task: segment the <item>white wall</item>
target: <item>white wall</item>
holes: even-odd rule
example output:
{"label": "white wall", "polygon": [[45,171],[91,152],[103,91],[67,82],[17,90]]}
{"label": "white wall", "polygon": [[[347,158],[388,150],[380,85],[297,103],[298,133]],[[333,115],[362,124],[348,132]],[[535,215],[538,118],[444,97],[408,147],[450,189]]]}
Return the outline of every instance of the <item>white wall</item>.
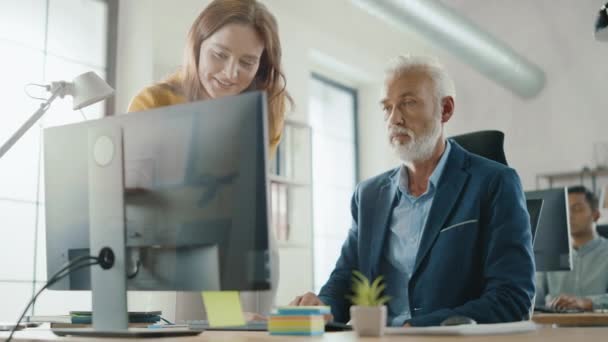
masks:
{"label": "white wall", "polygon": [[506,2],[500,1],[460,0],[448,2],[453,6],[540,65],[547,74],[547,86],[539,96],[529,101],[521,100],[450,58],[447,63],[457,82],[459,97],[457,101],[458,114],[451,128],[454,133],[486,128],[495,128],[503,130],[506,136],[505,150],[509,163],[518,170],[526,188],[535,188],[535,177],[537,173],[577,170],[586,165],[593,166],[592,142],[608,140],[605,129],[608,123],[608,100],[606,82],[608,78],[608,44],[593,41],[592,33],[595,17],[604,0],[572,1],[566,0],[520,1]]}
{"label": "white wall", "polygon": [[118,35],[117,52],[115,106],[115,113],[126,113],[130,100],[144,85],[149,84],[153,81],[153,66],[154,58],[152,54],[154,34],[152,34],[153,22],[151,15],[151,0],[129,1],[119,1]]}
{"label": "white wall", "polygon": [[[483,129],[499,129],[506,133],[505,151],[509,164],[519,172],[526,190],[535,188],[535,176],[539,173],[580,170],[584,165],[594,167],[592,148],[595,141],[608,141],[606,130],[608,122],[608,101],[606,80],[608,80],[608,44],[593,41],[592,30],[597,12],[605,0],[572,1],[568,0],[505,1],[493,0],[443,0],[445,4],[454,8],[540,66],[547,74],[547,86],[538,97],[531,100],[523,100],[482,76],[466,64],[450,56],[447,51],[437,50],[438,55],[455,79],[457,95],[456,102],[456,114],[446,127],[448,136]],[[374,127],[374,133],[362,135],[363,157],[362,175],[370,176],[383,170],[391,158],[389,153],[381,153],[376,134],[381,132],[372,125],[373,119],[361,117]]]}

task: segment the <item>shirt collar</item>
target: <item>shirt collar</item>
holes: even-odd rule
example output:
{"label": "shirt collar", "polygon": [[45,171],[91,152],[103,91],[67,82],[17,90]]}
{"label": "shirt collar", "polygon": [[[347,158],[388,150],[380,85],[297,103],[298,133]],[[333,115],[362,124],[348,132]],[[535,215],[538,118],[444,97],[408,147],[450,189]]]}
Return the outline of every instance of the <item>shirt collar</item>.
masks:
{"label": "shirt collar", "polygon": [[[448,156],[451,150],[451,144],[449,140],[446,140],[446,146],[444,151],[438,163],[432,173],[429,179],[429,188],[436,188],[440,180],[444,170],[447,162]],[[400,191],[404,194],[409,194],[408,180],[408,175],[407,170],[405,165],[402,165],[399,171],[398,184]]]}
{"label": "shirt collar", "polygon": [[576,253],[580,255],[585,254],[593,250],[598,246],[602,243],[601,242],[602,238],[596,235],[593,239],[589,241],[577,249],[575,249]]}

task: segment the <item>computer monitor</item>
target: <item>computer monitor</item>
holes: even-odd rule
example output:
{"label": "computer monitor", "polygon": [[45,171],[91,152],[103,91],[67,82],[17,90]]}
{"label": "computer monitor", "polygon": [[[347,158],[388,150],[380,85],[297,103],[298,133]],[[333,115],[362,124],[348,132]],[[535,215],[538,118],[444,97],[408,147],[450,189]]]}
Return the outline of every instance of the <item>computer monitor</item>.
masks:
{"label": "computer monitor", "polygon": [[525,192],[526,200],[543,200],[542,209],[540,214],[540,218],[536,231],[534,242],[534,249],[536,268],[537,271],[549,271],[572,270],[572,248],[570,232],[569,211],[567,192],[567,188],[552,189]]}
{"label": "computer monitor", "polygon": [[543,201],[542,199],[527,199],[526,202],[527,210],[529,214],[531,227],[532,240],[534,244],[537,229],[541,214],[542,211]]}
{"label": "computer monitor", "polygon": [[97,274],[98,267],[76,273],[53,286],[57,290],[93,290],[93,309],[96,313],[96,281],[126,281],[124,289],[139,290],[200,291],[205,290],[270,290],[269,243],[269,211],[267,191],[267,101],[264,93],[250,92],[242,95],[160,108],[152,110],[45,129],[44,136],[47,271],[50,276],[67,262],[81,255],[97,255],[97,249],[92,247],[94,238],[102,246],[113,244],[117,252],[117,265],[125,270],[110,278],[107,272]]}

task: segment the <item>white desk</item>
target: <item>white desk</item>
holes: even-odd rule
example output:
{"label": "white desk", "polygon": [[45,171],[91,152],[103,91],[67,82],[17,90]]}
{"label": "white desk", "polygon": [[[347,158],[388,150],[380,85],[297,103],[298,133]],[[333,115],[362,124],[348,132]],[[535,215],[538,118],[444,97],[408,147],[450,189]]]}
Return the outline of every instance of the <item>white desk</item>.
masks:
{"label": "white desk", "polygon": [[[326,333],[321,337],[301,337],[271,336],[264,332],[229,332],[209,331],[195,337],[165,338],[159,338],[147,339],[147,341],[160,342],[212,342],[217,341],[228,342],[232,341],[236,342],[295,341],[335,342],[362,341],[393,341],[430,342],[463,341],[469,341],[530,342],[547,342],[605,341],[608,336],[608,327],[585,328],[581,327],[575,328],[555,328],[545,325],[535,332],[510,335],[488,336],[386,336],[379,338],[360,338],[353,332],[336,332]],[[77,338],[73,337],[63,338],[55,336],[47,329],[31,329],[17,332],[13,338],[17,341],[83,341],[94,342],[98,341],[111,342],[132,342],[136,339]],[[9,334],[4,332],[0,334],[0,339],[5,339]]]}
{"label": "white desk", "polygon": [[601,326],[608,327],[608,314],[604,313],[574,313],[570,314],[564,313],[558,313],[554,314],[548,313],[537,313],[533,314],[532,319],[535,322],[539,324],[555,324],[563,326],[574,326],[578,327],[587,326]]}

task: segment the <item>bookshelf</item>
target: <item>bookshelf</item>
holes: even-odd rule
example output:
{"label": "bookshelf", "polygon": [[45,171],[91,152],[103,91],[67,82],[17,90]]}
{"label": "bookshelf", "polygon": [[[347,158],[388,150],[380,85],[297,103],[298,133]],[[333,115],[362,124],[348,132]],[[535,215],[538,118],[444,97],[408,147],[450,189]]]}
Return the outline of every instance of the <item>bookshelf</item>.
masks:
{"label": "bookshelf", "polygon": [[311,142],[311,129],[308,124],[293,120],[287,118],[281,142],[277,150],[276,158],[272,163],[269,178],[270,185],[271,217],[272,226],[279,245],[285,246],[298,245],[311,245],[312,209],[311,154],[312,149]]}
{"label": "bookshelf", "polygon": [[547,185],[546,188],[551,188],[555,186],[586,185],[590,190],[599,195],[601,187],[605,182],[598,182],[601,178],[608,177],[608,168],[602,167],[593,169],[585,167],[580,170],[564,171],[560,172],[544,173],[538,174],[536,177],[536,188],[540,190],[543,183]]}
{"label": "bookshelf", "polygon": [[312,130],[308,124],[292,119],[286,119],[284,131],[275,158],[271,161],[269,177],[270,189],[271,215],[270,221],[277,243],[279,254],[280,276],[276,302],[286,304],[297,294],[303,293],[312,289],[313,260],[312,249],[313,242],[312,235],[313,216],[312,189]]}
{"label": "bookshelf", "polygon": [[590,167],[584,167],[579,170],[546,173],[536,174],[536,189],[559,187],[565,187],[577,185],[583,185],[595,193],[599,200],[600,219],[597,221],[598,225],[608,225],[608,168],[604,167],[588,168]]}

